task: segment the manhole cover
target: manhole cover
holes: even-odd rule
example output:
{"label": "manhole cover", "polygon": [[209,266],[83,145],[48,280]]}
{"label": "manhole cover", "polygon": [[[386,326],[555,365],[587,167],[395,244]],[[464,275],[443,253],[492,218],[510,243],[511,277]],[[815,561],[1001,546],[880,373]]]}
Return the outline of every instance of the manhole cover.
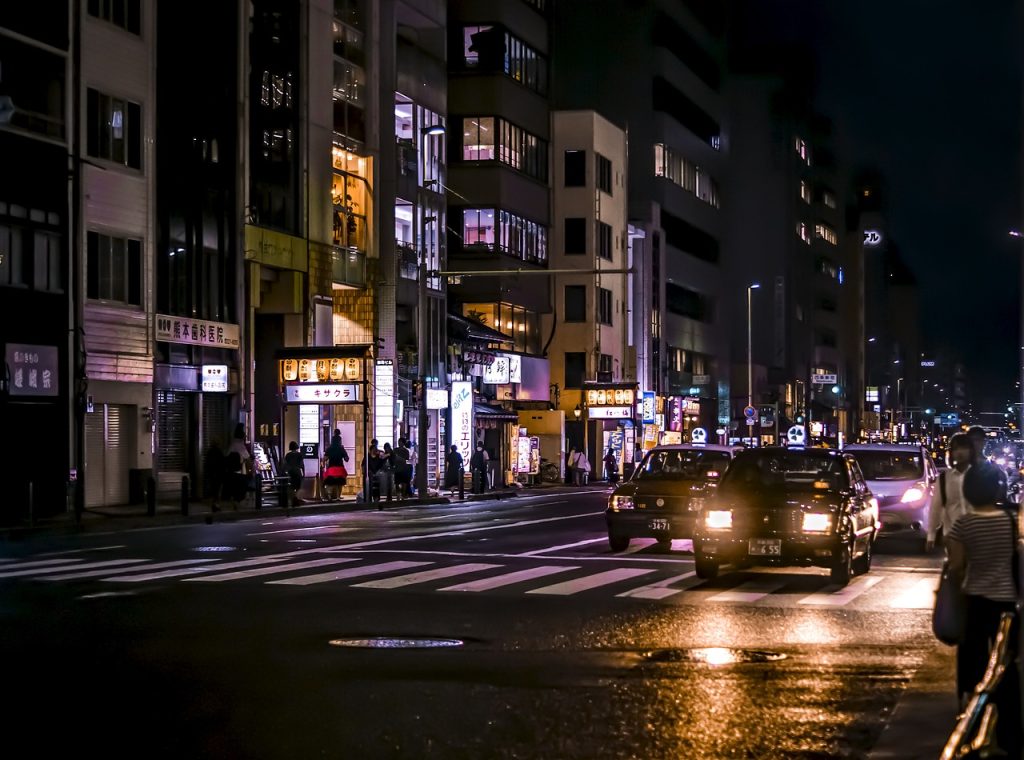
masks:
{"label": "manhole cover", "polygon": [[656,663],[687,662],[701,663],[716,666],[745,663],[757,663],[774,662],[786,659],[786,655],[781,653],[758,650],[737,649],[717,647],[707,648],[669,649],[649,651],[642,654],[645,660]]}
{"label": "manhole cover", "polygon": [[419,637],[374,637],[370,638],[342,638],[334,639],[329,642],[331,646],[347,648],[395,649],[415,649],[448,648],[463,646],[465,642],[459,639],[447,638]]}

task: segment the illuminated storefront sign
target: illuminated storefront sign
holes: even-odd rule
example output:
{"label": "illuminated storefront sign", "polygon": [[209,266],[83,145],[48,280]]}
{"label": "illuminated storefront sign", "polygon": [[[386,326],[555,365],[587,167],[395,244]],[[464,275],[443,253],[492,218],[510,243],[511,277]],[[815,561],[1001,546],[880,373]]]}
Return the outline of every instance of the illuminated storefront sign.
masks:
{"label": "illuminated storefront sign", "polygon": [[643,391],[642,410],[642,422],[646,424],[654,423],[656,418],[656,394],[652,391]]}
{"label": "illuminated storefront sign", "polygon": [[375,436],[378,440],[378,444],[382,447],[385,442],[394,445],[395,414],[394,391],[394,364],[392,359],[377,359],[375,363],[374,402]]}
{"label": "illuminated storefront sign", "polygon": [[868,247],[876,247],[882,244],[883,238],[882,233],[877,230],[864,230],[863,244]]}
{"label": "illuminated storefront sign", "polygon": [[361,386],[357,384],[306,384],[302,385],[289,385],[284,387],[284,395],[286,403],[358,403],[362,401],[361,394]]}
{"label": "illuminated storefront sign", "polygon": [[586,391],[586,399],[588,406],[592,407],[599,406],[620,406],[625,405],[633,407],[635,403],[634,390],[627,388],[623,389],[591,389]]}
{"label": "illuminated storefront sign", "polygon": [[240,344],[240,329],[238,325],[176,316],[157,314],[155,321],[155,337],[157,341],[181,344],[200,345],[217,348],[238,349]]}
{"label": "illuminated storefront sign", "polygon": [[350,382],[362,380],[362,361],[358,358],[351,357],[347,358],[292,358],[279,360],[279,378],[282,383],[289,383],[293,382],[310,383]]}
{"label": "illuminated storefront sign", "polygon": [[18,344],[11,343],[6,345],[5,357],[8,370],[9,392],[11,396],[58,396],[58,349],[53,346]]}
{"label": "illuminated storefront sign", "polygon": [[467,381],[456,381],[452,383],[451,400],[452,428],[451,435],[452,443],[463,458],[464,464],[468,467],[473,450],[473,403],[472,384]]}
{"label": "illuminated storefront sign", "polygon": [[592,407],[588,409],[588,414],[591,419],[629,419],[633,417],[634,409],[632,406],[605,406],[603,407]]}
{"label": "illuminated storefront sign", "polygon": [[434,410],[447,409],[449,404],[448,397],[448,393],[447,389],[442,389],[428,388],[426,391],[426,404],[428,410]]}
{"label": "illuminated storefront sign", "polygon": [[484,368],[483,383],[488,384],[504,385],[511,384],[520,384],[522,377],[522,363],[520,355],[510,354],[497,354],[497,358],[489,365]]}
{"label": "illuminated storefront sign", "polygon": [[228,392],[229,371],[227,365],[202,365],[201,372],[201,390],[204,392]]}

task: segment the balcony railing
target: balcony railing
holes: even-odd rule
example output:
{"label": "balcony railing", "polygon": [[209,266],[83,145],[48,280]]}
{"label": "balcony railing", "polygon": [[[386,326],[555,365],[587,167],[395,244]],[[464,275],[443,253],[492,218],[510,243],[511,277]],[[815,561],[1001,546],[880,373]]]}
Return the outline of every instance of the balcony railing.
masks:
{"label": "balcony railing", "polygon": [[412,280],[417,280],[419,269],[419,256],[414,245],[410,243],[402,241],[396,241],[396,257],[398,264],[398,271],[401,278]]}
{"label": "balcony railing", "polygon": [[363,252],[353,249],[347,249],[335,246],[332,251],[332,282],[358,288],[366,287],[366,257]]}

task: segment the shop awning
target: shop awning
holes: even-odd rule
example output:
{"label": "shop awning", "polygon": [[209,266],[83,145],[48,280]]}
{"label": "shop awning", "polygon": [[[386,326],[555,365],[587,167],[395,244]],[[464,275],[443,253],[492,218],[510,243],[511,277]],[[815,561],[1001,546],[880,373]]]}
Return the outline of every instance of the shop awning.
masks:
{"label": "shop awning", "polygon": [[484,324],[477,320],[450,313],[447,316],[449,330],[452,337],[480,341],[500,343],[514,343],[513,338]]}
{"label": "shop awning", "polygon": [[474,403],[474,414],[479,418],[494,422],[518,422],[519,418],[517,413],[484,404]]}

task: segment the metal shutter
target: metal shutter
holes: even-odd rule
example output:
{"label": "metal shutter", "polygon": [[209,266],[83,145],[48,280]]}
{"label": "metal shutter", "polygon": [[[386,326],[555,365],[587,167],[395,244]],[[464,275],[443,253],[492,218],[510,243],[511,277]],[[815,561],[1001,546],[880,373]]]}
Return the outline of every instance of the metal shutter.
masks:
{"label": "metal shutter", "polygon": [[105,504],[111,505],[129,503],[129,474],[130,458],[134,448],[133,416],[131,412],[131,407],[122,405],[106,405],[106,413],[107,419],[105,463]]}
{"label": "metal shutter", "polygon": [[155,453],[159,479],[158,490],[175,492],[180,488],[181,476],[188,473],[189,428],[188,421],[188,394],[171,391],[159,390],[157,394],[157,449]]}
{"label": "metal shutter", "polygon": [[105,430],[104,409],[103,405],[96,405],[96,411],[85,413],[85,506],[90,507],[103,506],[105,497],[104,481],[105,477]]}

